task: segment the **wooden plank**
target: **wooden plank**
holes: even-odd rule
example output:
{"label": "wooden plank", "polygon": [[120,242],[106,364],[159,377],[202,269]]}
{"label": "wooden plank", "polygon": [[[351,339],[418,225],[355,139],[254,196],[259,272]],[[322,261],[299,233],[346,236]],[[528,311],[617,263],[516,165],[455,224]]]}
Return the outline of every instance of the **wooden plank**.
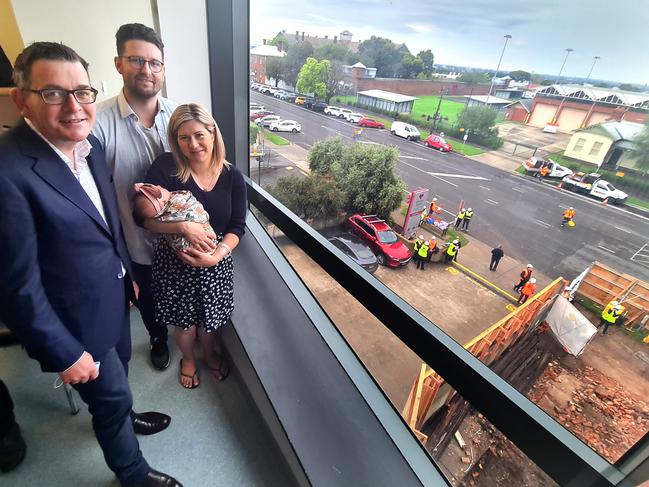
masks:
{"label": "wooden plank", "polygon": [[427,366],[424,362],[421,365],[420,373],[418,378],[416,391],[415,396],[412,407],[411,415],[408,423],[413,430],[417,422],[417,418],[420,413],[419,409],[424,381]]}

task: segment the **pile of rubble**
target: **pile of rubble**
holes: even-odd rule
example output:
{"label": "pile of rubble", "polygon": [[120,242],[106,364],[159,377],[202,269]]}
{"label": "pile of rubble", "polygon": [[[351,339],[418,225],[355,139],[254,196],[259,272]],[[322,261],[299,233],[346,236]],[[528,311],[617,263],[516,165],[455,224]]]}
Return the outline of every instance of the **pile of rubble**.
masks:
{"label": "pile of rubble", "polygon": [[[529,397],[560,423],[610,462],[615,462],[623,454],[649,430],[649,406],[639,397],[626,391],[620,383],[604,375],[597,370],[587,366],[573,370],[561,368],[555,360],[548,367],[529,393]],[[572,391],[572,397],[565,404],[558,404],[547,398],[557,397],[553,392],[568,376],[572,376],[568,382],[578,384]]]}

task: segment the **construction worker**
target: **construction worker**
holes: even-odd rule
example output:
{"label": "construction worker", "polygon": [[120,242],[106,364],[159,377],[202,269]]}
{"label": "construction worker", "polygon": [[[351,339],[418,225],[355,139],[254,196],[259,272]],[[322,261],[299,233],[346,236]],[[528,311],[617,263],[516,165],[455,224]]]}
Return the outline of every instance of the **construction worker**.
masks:
{"label": "construction worker", "polygon": [[516,292],[520,292],[521,288],[529,281],[532,275],[533,269],[533,265],[528,263],[526,267],[520,274],[520,278],[519,283],[514,286],[513,289]]}
{"label": "construction worker", "polygon": [[442,208],[437,205],[437,199],[436,197],[431,201],[429,209],[429,214],[433,215],[434,214],[439,214],[441,213],[441,209]]}
{"label": "construction worker", "polygon": [[471,219],[473,215],[473,211],[472,208],[468,208],[465,213],[462,223],[462,230],[468,231],[468,229]]}
{"label": "construction worker", "polygon": [[460,247],[460,243],[458,239],[454,239],[451,243],[448,244],[444,258],[444,263],[447,264],[453,260],[457,260],[457,254]]}
{"label": "construction worker", "polygon": [[561,227],[565,227],[566,223],[567,223],[573,220],[575,216],[575,211],[573,207],[569,207],[563,214],[563,218],[562,222]]}
{"label": "construction worker", "polygon": [[418,254],[420,246],[422,245],[424,241],[424,237],[423,235],[419,235],[416,239],[413,246],[413,257],[412,257],[415,262],[417,266],[418,269],[419,267],[419,254]]}
{"label": "construction worker", "polygon": [[536,278],[530,278],[529,281],[524,284],[520,292],[520,295],[517,303],[521,304],[527,301],[530,296],[535,293],[536,289]]}
{"label": "construction worker", "polygon": [[459,229],[460,226],[465,218],[466,212],[465,208],[462,207],[456,216],[455,229]]}
{"label": "construction worker", "polygon": [[420,216],[420,220],[419,225],[422,225],[426,220],[429,214],[428,210],[425,207]]}
{"label": "construction worker", "polygon": [[359,140],[361,137],[363,131],[363,127],[358,127],[354,129],[353,134],[353,139],[355,140]]}
{"label": "construction worker", "polygon": [[439,252],[439,248],[438,250],[437,245],[436,237],[432,235],[428,242],[428,254],[427,261],[430,263],[433,254],[435,254]]}
{"label": "construction worker", "polygon": [[540,182],[549,174],[550,170],[548,166],[547,165],[543,165],[537,173],[537,177]]}
{"label": "construction worker", "polygon": [[428,242],[423,241],[418,249],[418,253],[417,268],[425,271],[425,265],[428,260]]}
{"label": "construction worker", "polygon": [[605,307],[601,314],[600,321],[597,327],[598,329],[603,326],[603,330],[602,335],[606,334],[609,326],[616,323],[619,317],[621,316],[625,309],[617,300],[613,300]]}

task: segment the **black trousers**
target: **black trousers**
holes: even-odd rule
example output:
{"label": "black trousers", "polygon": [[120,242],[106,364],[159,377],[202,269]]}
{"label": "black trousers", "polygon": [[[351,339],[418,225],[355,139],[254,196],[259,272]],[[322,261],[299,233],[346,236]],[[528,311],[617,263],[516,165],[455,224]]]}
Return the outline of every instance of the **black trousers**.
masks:
{"label": "black trousers", "polygon": [[135,276],[135,280],[139,287],[139,295],[137,305],[141,315],[144,324],[152,340],[153,339],[160,339],[166,342],[168,335],[167,328],[156,321],[155,315],[152,286],[152,265],[143,265],[132,261],[132,265]]}
{"label": "black trousers", "polygon": [[7,434],[9,430],[15,423],[14,408],[13,402],[5,383],[0,379],[0,438],[3,438]]}
{"label": "black trousers", "polygon": [[501,258],[496,258],[492,257],[491,259],[490,266],[490,270],[491,270],[495,271],[499,263],[500,259]]}
{"label": "black trousers", "polygon": [[469,219],[465,217],[462,221],[462,229],[468,229],[470,223],[470,219]]}
{"label": "black trousers", "polygon": [[464,219],[458,219],[460,218],[456,219],[455,225],[455,229],[458,229],[462,223]]}
{"label": "black trousers", "polygon": [[602,326],[604,326],[603,332],[601,333],[606,334],[609,327],[612,323],[608,321],[607,322],[604,318],[600,318],[600,321],[597,327],[598,329]]}
{"label": "black trousers", "polygon": [[427,258],[423,257],[418,255],[417,264],[417,269],[423,269],[424,271]]}

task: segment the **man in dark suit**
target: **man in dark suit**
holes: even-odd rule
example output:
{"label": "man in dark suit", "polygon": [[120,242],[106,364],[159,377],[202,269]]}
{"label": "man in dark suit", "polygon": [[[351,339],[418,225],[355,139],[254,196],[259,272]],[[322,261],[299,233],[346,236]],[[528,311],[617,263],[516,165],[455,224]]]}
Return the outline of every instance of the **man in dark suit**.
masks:
{"label": "man in dark suit", "polygon": [[150,468],[141,453],[135,433],[151,434],[168,426],[168,417],[155,413],[142,417],[132,413],[132,398],[127,379],[127,365],[131,351],[127,300],[135,299],[128,255],[121,230],[112,180],[97,140],[89,134],[95,118],[96,91],[90,86],[86,62],[71,49],[61,44],[39,42],[29,46],[19,55],[14,66],[15,87],[10,94],[25,120],[0,138],[0,317],[19,338],[31,357],[39,361],[44,372],[57,372],[63,382],[72,384],[89,407],[96,436],[108,464],[123,485],[152,486],[179,486],[175,479]]}

